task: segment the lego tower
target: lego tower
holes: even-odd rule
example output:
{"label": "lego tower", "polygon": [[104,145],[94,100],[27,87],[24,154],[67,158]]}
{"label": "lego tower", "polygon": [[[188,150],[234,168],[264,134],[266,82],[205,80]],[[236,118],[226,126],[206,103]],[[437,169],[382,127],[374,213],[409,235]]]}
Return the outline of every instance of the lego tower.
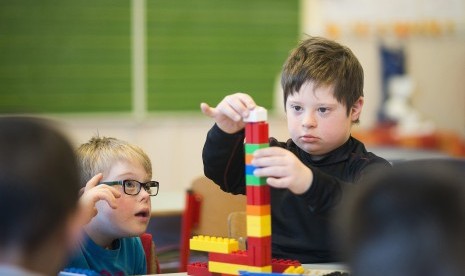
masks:
{"label": "lego tower", "polygon": [[246,167],[245,171],[247,203],[246,209],[247,217],[247,252],[252,265],[261,268],[261,271],[267,272],[271,272],[271,225],[270,202],[270,189],[266,182],[266,178],[262,177],[256,177],[253,173],[255,168],[251,163],[255,151],[269,146],[269,140],[267,117],[267,110],[261,107],[257,107],[250,113],[249,117],[245,119],[246,125],[245,134],[246,132],[245,149],[245,161]]}

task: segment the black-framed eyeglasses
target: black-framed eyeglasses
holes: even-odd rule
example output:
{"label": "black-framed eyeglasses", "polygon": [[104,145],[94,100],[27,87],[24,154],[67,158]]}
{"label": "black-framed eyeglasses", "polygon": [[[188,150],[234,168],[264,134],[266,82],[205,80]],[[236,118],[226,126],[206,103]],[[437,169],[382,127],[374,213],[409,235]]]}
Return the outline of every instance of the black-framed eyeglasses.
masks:
{"label": "black-framed eyeglasses", "polygon": [[150,181],[143,183],[140,182],[135,180],[120,180],[118,181],[111,181],[101,182],[98,184],[106,184],[111,186],[114,185],[122,185],[124,193],[128,195],[136,195],[140,193],[142,186],[146,192],[151,196],[155,196],[158,194],[159,186],[159,182],[157,181]]}

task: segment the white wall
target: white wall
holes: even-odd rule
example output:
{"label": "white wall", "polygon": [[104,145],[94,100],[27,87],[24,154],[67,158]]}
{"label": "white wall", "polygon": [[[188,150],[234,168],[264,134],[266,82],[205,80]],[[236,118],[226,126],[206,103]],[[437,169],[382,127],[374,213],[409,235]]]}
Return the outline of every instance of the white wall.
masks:
{"label": "white wall", "polygon": [[[363,0],[342,0],[336,1],[314,0],[301,0],[301,24],[302,34],[318,35],[327,35],[325,27],[330,23],[336,23],[339,33],[337,40],[351,48],[361,62],[365,72],[365,92],[366,102],[361,120],[361,127],[371,127],[376,121],[376,112],[379,108],[381,97],[380,61],[378,48],[381,43],[393,43],[403,46],[406,55],[407,73],[414,81],[416,88],[412,97],[412,106],[420,115],[423,119],[431,121],[438,130],[450,130],[460,134],[465,137],[465,0],[446,0],[442,1],[428,0],[405,1],[397,0],[368,2]],[[431,28],[424,33],[417,31],[404,38],[395,37],[395,24],[405,22]],[[432,19],[438,25],[439,33],[428,24]],[[386,27],[385,34],[381,36],[377,29],[378,25]],[[357,23],[360,28],[356,30]]]}
{"label": "white wall", "polygon": [[[198,176],[203,175],[202,150],[206,135],[213,123],[211,119],[203,116],[200,111],[196,114],[176,115],[167,115],[159,114],[138,122],[127,116],[113,116],[80,118],[62,117],[58,118],[75,146],[86,142],[94,135],[115,137],[138,145],[144,149],[151,159],[153,168],[153,178],[161,183],[160,196],[162,191],[172,192],[181,191],[189,187],[191,181]],[[287,138],[287,127],[283,119],[269,118],[270,134],[277,137]]]}
{"label": "white wall", "polygon": [[[415,83],[416,87],[412,97],[412,107],[419,112],[422,118],[431,121],[439,131],[452,131],[460,134],[465,137],[465,37],[450,37],[441,39],[427,38],[416,38],[405,41],[405,47],[407,68],[406,70]],[[361,119],[361,127],[372,127],[376,122],[376,111],[380,108],[381,92],[380,64],[377,39],[371,38],[360,39],[352,38],[344,38],[340,42],[349,46],[361,62],[365,72],[365,104]]]}

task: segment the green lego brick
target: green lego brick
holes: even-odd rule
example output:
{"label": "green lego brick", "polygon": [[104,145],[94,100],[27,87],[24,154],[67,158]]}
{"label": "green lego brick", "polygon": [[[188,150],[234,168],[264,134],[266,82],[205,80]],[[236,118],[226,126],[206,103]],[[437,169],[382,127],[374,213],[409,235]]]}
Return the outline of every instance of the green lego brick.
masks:
{"label": "green lego brick", "polygon": [[265,144],[245,144],[245,152],[246,154],[250,154],[257,150],[262,148],[266,148],[270,146],[269,145],[268,143],[263,143]]}
{"label": "green lego brick", "polygon": [[255,186],[261,186],[266,185],[266,177],[259,177],[252,175],[246,175],[246,185]]}

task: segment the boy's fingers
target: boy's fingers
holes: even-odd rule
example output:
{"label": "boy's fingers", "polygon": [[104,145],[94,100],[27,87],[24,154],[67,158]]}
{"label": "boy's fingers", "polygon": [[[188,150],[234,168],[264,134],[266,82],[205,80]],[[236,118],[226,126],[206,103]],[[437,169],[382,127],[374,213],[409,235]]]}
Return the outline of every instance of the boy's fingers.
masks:
{"label": "boy's fingers", "polygon": [[240,101],[240,104],[245,107],[245,108],[246,109],[241,111],[242,117],[246,118],[247,117],[249,116],[249,111],[254,109],[256,106],[256,104],[251,96],[247,94],[243,93],[236,93],[237,97]]}
{"label": "boy's fingers", "polygon": [[254,157],[263,157],[270,156],[283,155],[285,154],[285,150],[281,148],[277,147],[266,147],[268,148],[264,148],[256,150],[253,154]]}
{"label": "boy's fingers", "polygon": [[121,197],[121,192],[117,190],[117,189],[113,187],[110,187],[109,186],[110,190],[115,198],[117,198]]}
{"label": "boy's fingers", "polygon": [[110,186],[106,186],[106,184],[99,192],[99,200],[105,200],[109,202],[115,202],[115,199],[121,197],[121,192],[116,189],[116,188]]}
{"label": "boy's fingers", "polygon": [[210,117],[214,117],[215,113],[215,108],[210,107],[209,105],[205,103],[201,103],[200,107],[203,114],[205,114],[205,115]]}
{"label": "boy's fingers", "polygon": [[248,104],[249,100],[248,99],[248,95],[240,93],[239,93],[225,97],[224,102],[227,103],[223,108],[224,113],[230,118],[234,120],[234,121],[238,121],[242,119],[242,117],[247,117],[249,113],[250,108]]}
{"label": "boy's fingers", "polygon": [[115,198],[121,197],[121,192],[113,186],[101,185],[101,191],[108,194],[108,196],[117,197]]}
{"label": "boy's fingers", "polygon": [[95,191],[94,198],[94,204],[99,201],[102,200],[106,201],[110,207],[115,208],[116,208],[116,198],[120,197],[121,195],[120,193],[111,187],[106,187]]}
{"label": "boy's fingers", "polygon": [[252,110],[256,107],[256,104],[253,99],[249,95],[245,94],[244,93],[245,97],[242,100],[247,108],[247,109]]}
{"label": "boy's fingers", "polygon": [[86,191],[96,186],[97,186],[101,179],[102,179],[103,175],[102,173],[99,173],[93,177],[86,183],[85,190]]}
{"label": "boy's fingers", "polygon": [[116,209],[117,207],[116,200],[114,196],[110,195],[106,195],[102,196],[101,200],[105,200],[111,208]]}
{"label": "boy's fingers", "polygon": [[209,105],[205,103],[201,103],[201,109],[204,115],[214,118],[220,113],[224,114],[226,117],[230,118],[235,121],[240,121],[241,117],[232,107],[227,105],[223,105],[221,108],[221,112],[219,112],[217,108],[210,107]]}
{"label": "boy's fingers", "polygon": [[245,93],[244,93],[238,92],[240,93],[236,93],[237,98],[249,109],[254,109],[256,106],[256,104],[251,96]]}
{"label": "boy's fingers", "polygon": [[238,122],[242,120],[242,118],[239,112],[230,105],[224,105],[222,109],[222,113],[234,121]]}

